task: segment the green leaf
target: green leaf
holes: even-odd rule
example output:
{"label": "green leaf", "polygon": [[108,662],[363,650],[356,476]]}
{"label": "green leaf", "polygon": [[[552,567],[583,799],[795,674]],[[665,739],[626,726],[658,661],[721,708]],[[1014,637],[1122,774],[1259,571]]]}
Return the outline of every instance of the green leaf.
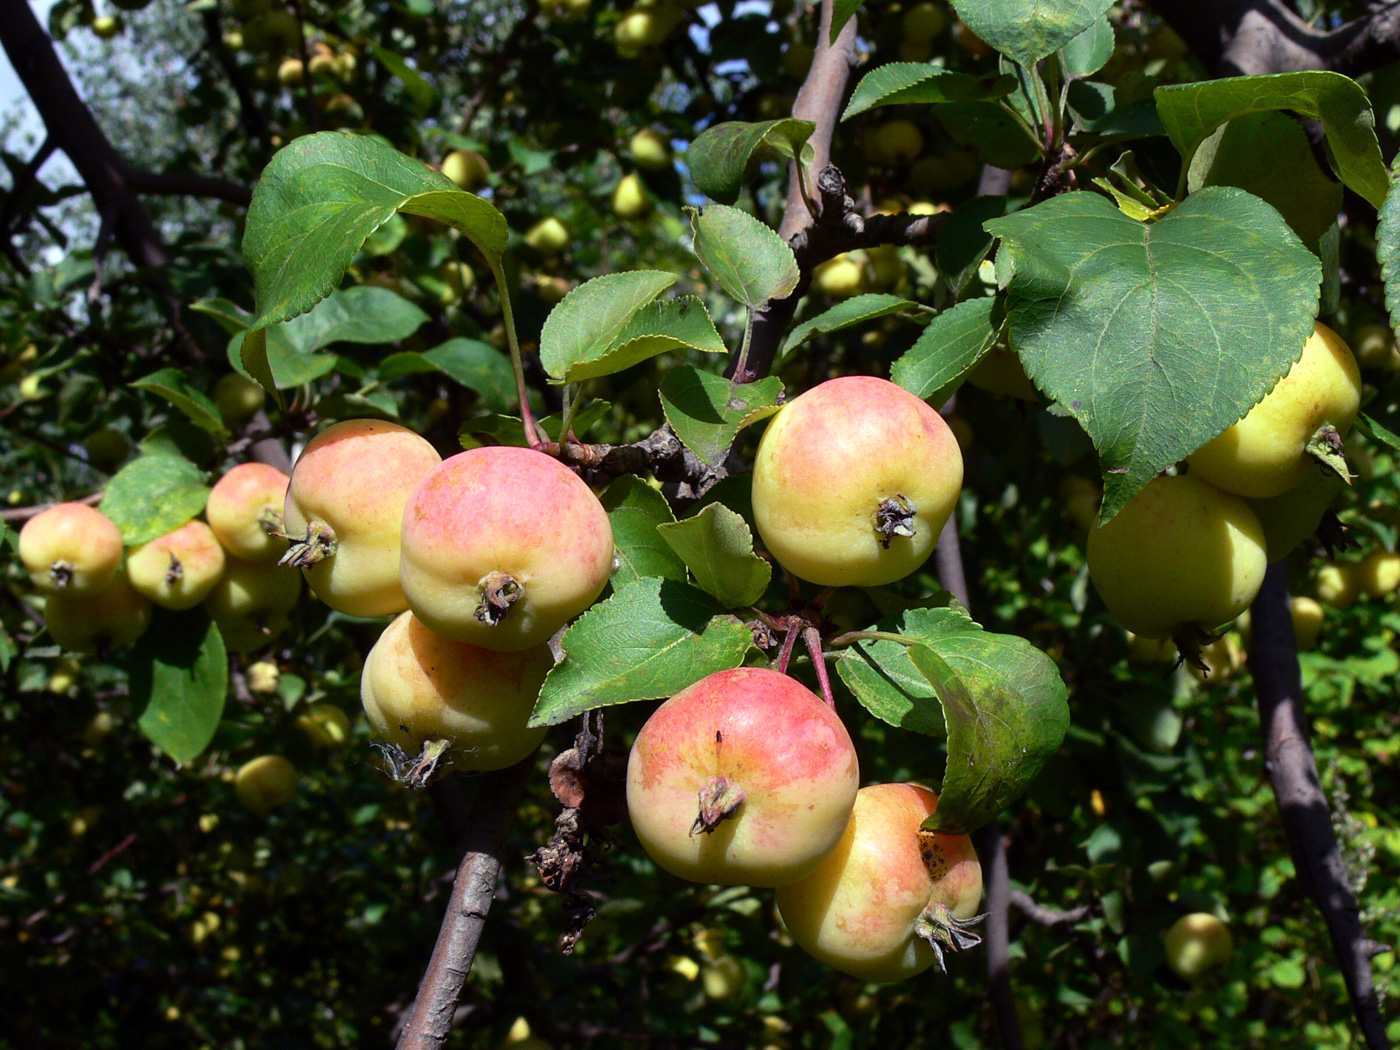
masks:
{"label": "green leaf", "polygon": [[[457,188],[446,176],[398,152],[381,139],[338,131],[301,136],[279,151],[265,169],[252,195],[243,244],[244,259],[254,276],[258,313],[255,330],[302,315],[336,289],[367,237],[399,210],[451,225],[473,241],[494,267],[505,249],[509,232],[504,218],[489,202]],[[262,382],[268,373],[259,360],[261,349],[256,341],[243,345],[243,365]]]}
{"label": "green leaf", "polygon": [[937,405],[945,401],[960,380],[995,343],[1002,324],[1001,302],[993,297],[983,297],[966,301],[941,313],[927,326],[911,348],[893,364],[890,379],[917,396]]}
{"label": "green leaf", "polygon": [[403,83],[406,91],[420,115],[426,114],[435,107],[437,100],[437,92],[431,84],[399,55],[371,41],[370,46],[375,56],[383,66]]}
{"label": "green leaf", "polygon": [[1376,235],[1377,246],[1376,250],[1385,289],[1385,304],[1390,316],[1392,330],[1400,327],[1400,193],[1396,189],[1398,181],[1391,181],[1385,201],[1380,209]]}
{"label": "green leaf", "polygon": [[1099,17],[1087,28],[1063,46],[1063,56],[1066,72],[1070,78],[1080,78],[1090,76],[1103,68],[1113,54],[1115,43],[1114,31],[1107,17]]}
{"label": "green leaf", "polygon": [[243,309],[231,301],[217,297],[200,300],[190,304],[189,309],[205,314],[213,319],[231,336],[248,329],[254,321],[255,315]]}
{"label": "green leaf", "polygon": [[792,249],[773,229],[741,210],[723,205],[711,205],[701,209],[688,208],[694,233],[694,249],[701,262],[731,297],[752,309],[768,300],[786,297],[795,289],[800,278],[800,272]]}
{"label": "green leaf", "polygon": [[1018,168],[1036,161],[1043,153],[1043,145],[1029,133],[1026,126],[1015,118],[1003,105],[994,102],[972,101],[953,105],[939,106],[933,110],[933,114],[957,143],[973,152],[982,163],[1010,169]]}
{"label": "green leaf", "polygon": [[679,349],[687,349],[710,354],[725,354],[727,349],[702,300],[695,295],[651,302],[636,314],[620,335],[617,344],[596,362],[581,363],[566,374],[567,381],[574,381],[615,373],[658,355]]}
{"label": "green leaf", "polygon": [[618,565],[610,583],[617,591],[643,577],[659,577],[683,583],[688,579],[685,563],[661,537],[656,527],[675,521],[674,516],[663,495],[636,475],[624,475],[613,482],[600,498],[611,522]]}
{"label": "green leaf", "polygon": [[952,0],[954,9],[970,30],[989,45],[1022,66],[1031,67],[1069,43],[1109,10],[1114,0]]}
{"label": "green leaf", "polygon": [[745,183],[753,178],[764,161],[778,159],[800,159],[803,164],[810,162],[813,148],[806,142],[816,128],[813,122],[788,118],[754,123],[726,122],[715,125],[698,135],[687,150],[686,159],[692,179],[700,190],[712,199],[723,204],[731,204],[736,201]]}
{"label": "green leaf", "polygon": [[770,376],[749,384],[734,385],[728,378],[687,366],[672,368],[662,376],[659,386],[661,404],[668,422],[682,443],[712,468],[719,465],[739,432],[746,426],[775,412],[782,385],[777,377]]}
{"label": "green leaf", "polygon": [[159,610],[151,627],[137,642],[131,655],[130,688],[131,698],[144,707],[138,723],[143,733],[178,764],[187,763],[203,752],[213,738],[221,718],[228,687],[228,660],[223,640],[216,626],[200,608],[178,613]]}
{"label": "green leaf", "polygon": [[196,465],[180,456],[147,454],[134,459],[109,480],[99,509],[119,527],[125,546],[135,546],[151,541],[184,524],[202,512],[207,501],[209,489],[204,482],[204,475]]}
{"label": "green leaf", "polygon": [[892,62],[878,66],[862,77],[841,117],[842,121],[877,107],[892,105],[957,102],[1002,98],[1017,88],[1017,78],[1006,74],[979,76],[951,71],[933,63]]}
{"label": "green leaf", "polygon": [[727,609],[751,605],[766,591],[772,572],[770,564],[754,552],[753,535],[742,516],[724,505],[716,503],[706,507],[693,517],[659,526],[658,530],[662,538],[682,559],[693,575],[697,585],[713,596]]}
{"label": "green leaf", "polygon": [[828,41],[834,43],[841,31],[862,5],[865,0],[834,0],[831,27]]}
{"label": "green leaf", "polygon": [[503,410],[515,404],[516,393],[514,375],[509,359],[487,343],[459,336],[425,352],[405,352],[391,355],[381,360],[376,376],[383,382],[407,375],[436,370],[480,395],[480,405],[493,410]]}
{"label": "green leaf", "polygon": [[573,289],[554,307],[546,321],[540,339],[541,362],[551,377],[560,382],[576,378],[570,371],[597,364],[617,345],[624,331],[637,314],[676,281],[676,275],[659,271],[642,270],[607,275],[593,279]]}
{"label": "green leaf", "polygon": [[785,359],[795,349],[810,339],[890,315],[916,315],[930,313],[929,308],[894,295],[879,293],[866,293],[842,301],[792,329],[783,347],[781,358]]}
{"label": "green leaf", "polygon": [[230,433],[223,424],[217,408],[210,398],[186,379],[184,372],[174,368],[167,368],[132,382],[130,386],[150,392],[167,400],[199,427],[222,441],[226,441]]}
{"label": "green leaf", "polygon": [[986,222],[1007,213],[1008,199],[1002,196],[983,196],[972,198],[956,208],[948,218],[940,230],[935,252],[935,263],[940,275],[946,280],[955,295],[960,295],[963,289],[977,272],[981,263],[989,253],[994,238],[983,228]]}
{"label": "green leaf", "polygon": [[530,721],[531,726],[556,725],[588,710],[632,701],[668,697],[709,674],[740,666],[752,645],[752,633],[736,617],[726,614],[709,595],[684,583],[650,577],[636,580],[583,614],[566,632],[561,642],[566,657],[549,672]]}
{"label": "green leaf", "polygon": [[1378,208],[1386,197],[1388,178],[1375,131],[1375,118],[1365,91],[1350,78],[1330,71],[1303,71],[1259,76],[1238,77],[1156,88],[1157,109],[1172,141],[1188,164],[1203,141],[1223,123],[1247,114],[1271,110],[1287,110],[1322,122],[1333,165],[1341,181]]}
{"label": "green leaf", "polygon": [[1086,192],[1070,193],[987,224],[1015,265],[1005,296],[1011,343],[1033,382],[1079,421],[1100,452],[1106,479],[1102,519],[1106,523],[1149,480],[1235,423],[1288,371],[1314,327],[1321,266],[1273,208],[1242,190],[1211,186],[1193,195],[1155,224],[1130,219],[1104,197]]}
{"label": "green leaf", "polygon": [[[836,671],[858,701],[870,714],[890,725],[907,731],[937,738],[946,737],[946,726],[935,690],[910,659],[910,646],[889,640],[860,641],[844,650],[836,662]],[[966,616],[953,610],[934,610],[945,615],[936,622],[947,630],[971,630],[972,623]],[[894,633],[901,633],[902,621],[885,621],[876,626]]]}

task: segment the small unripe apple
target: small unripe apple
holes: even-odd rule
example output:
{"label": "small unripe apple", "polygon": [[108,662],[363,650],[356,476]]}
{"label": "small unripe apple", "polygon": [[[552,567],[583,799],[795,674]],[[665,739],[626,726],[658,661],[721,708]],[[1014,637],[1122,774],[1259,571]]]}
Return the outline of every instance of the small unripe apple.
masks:
{"label": "small unripe apple", "polygon": [[905,267],[897,247],[893,245],[880,245],[865,250],[866,262],[866,284],[871,290],[884,291],[894,288],[904,276]]}
{"label": "small unripe apple", "polygon": [[849,298],[865,290],[865,271],[860,261],[848,253],[843,253],[818,265],[813,271],[812,282],[814,287],[819,293],[835,299]]}
{"label": "small unripe apple", "polygon": [[732,1000],[742,994],[748,981],[748,976],[741,961],[733,955],[721,955],[706,962],[701,969],[700,976],[704,992],[707,998],[718,1001]]}
{"label": "small unripe apple", "polygon": [[123,27],[123,22],[119,16],[109,15],[103,15],[93,19],[91,26],[93,33],[101,39],[106,40],[111,39],[120,33]]}
{"label": "small unripe apple", "polygon": [[84,443],[90,465],[102,472],[111,473],[126,460],[131,450],[131,442],[125,433],[113,427],[104,427],[91,434]]}
{"label": "small unripe apple", "polygon": [[631,139],[629,145],[629,152],[634,162],[643,169],[653,171],[667,170],[672,164],[672,155],[669,141],[666,136],[654,129],[646,128],[637,132]]}
{"label": "small unripe apple", "polygon": [[1207,685],[1227,680],[1245,666],[1246,654],[1236,638],[1231,634],[1226,634],[1202,648],[1199,655],[1206,668],[1203,672],[1199,667],[1191,666],[1189,671],[1193,677]]}
{"label": "small unripe apple", "polygon": [[589,11],[591,4],[591,0],[542,0],[540,7],[541,14],[548,19],[560,22],[573,22],[582,19]]}
{"label": "small unripe apple", "polygon": [[221,377],[214,387],[213,400],[225,425],[231,430],[239,430],[265,405],[266,393],[261,386],[232,371]]}
{"label": "small unripe apple", "polygon": [[239,29],[225,30],[221,37],[223,46],[228,50],[236,52],[244,50],[245,46],[245,41],[243,32]]}
{"label": "small unripe apple", "polygon": [[1036,403],[1040,402],[1040,395],[1026,373],[1018,355],[1010,350],[994,347],[989,350],[967,374],[966,381],[976,388]]}
{"label": "small unripe apple", "polygon": [[302,60],[298,58],[286,58],[279,64],[277,75],[279,83],[286,87],[293,87],[301,85],[305,79],[305,70]]}
{"label": "small unripe apple", "polygon": [[529,449],[490,445],[454,455],[426,475],[408,499],[402,515],[402,588],[415,615],[434,631],[446,637],[504,651],[527,649],[545,643],[554,632],[594,602],[608,581],[615,551],[609,519],[597,497],[575,473],[553,458]]}
{"label": "small unripe apple", "polygon": [[276,663],[270,660],[256,662],[250,665],[246,673],[246,679],[249,691],[256,694],[270,694],[278,691],[280,680],[280,669]]}
{"label": "small unripe apple", "polygon": [[296,571],[268,562],[252,563],[230,558],[227,563],[225,572],[206,599],[205,606],[221,632],[227,649],[232,652],[250,652],[261,648],[275,639],[288,625],[290,611],[295,607],[301,591],[301,576]]}
{"label": "small unripe apple", "polygon": [[911,120],[895,119],[869,130],[866,137],[866,157],[873,163],[889,166],[901,166],[910,162],[922,152],[924,142],[922,132]]}
{"label": "small unripe apple", "polygon": [[323,45],[310,58],[309,71],[314,76],[338,76],[340,67],[336,57],[331,50]]}
{"label": "small unripe apple", "polygon": [[45,607],[45,623],[55,642],[68,652],[89,653],[127,646],[137,640],[149,626],[152,613],[151,601],[135,591],[123,576],[118,575],[100,592],[88,594],[62,592],[49,595]]}
{"label": "small unripe apple", "polygon": [[752,491],[755,520],[764,544],[782,566],[800,578],[825,586],[879,586],[907,577],[927,559],[959,496],[964,466],[955,437],[936,410],[912,394],[883,379],[849,375],[822,383],[790,402],[768,423],[754,462]]}
{"label": "small unripe apple", "polygon": [[400,612],[408,605],[399,581],[399,546],[405,506],[414,487],[442,461],[433,446],[410,429],[381,420],[350,420],[333,425],[317,435],[297,458],[283,507],[286,533],[297,538],[282,562],[303,568],[307,582],[321,601],[347,615],[370,617]]}
{"label": "small unripe apple", "polygon": [[1304,595],[1291,598],[1290,611],[1294,629],[1296,648],[1300,651],[1310,650],[1314,647],[1321,631],[1325,617],[1324,607],[1317,601]]}
{"label": "small unripe apple", "polygon": [[443,283],[443,290],[438,300],[445,306],[450,306],[460,301],[464,295],[474,287],[476,280],[476,275],[468,263],[457,260],[448,260],[438,270],[438,275]]}
{"label": "small unripe apple", "polygon": [[123,546],[121,534],[116,525],[96,508],[76,502],[58,504],[43,511],[26,522],[19,535],[18,552],[35,588],[46,594],[66,593],[72,595],[96,594],[108,586],[117,574],[122,558]]}
{"label": "small unripe apple", "polygon": [[1320,428],[1330,427],[1339,438],[1346,435],[1360,407],[1361,381],[1358,366],[1344,340],[1319,322],[1303,347],[1301,357],[1269,393],[1240,420],[1186,459],[1193,472],[1219,487],[1243,496],[1260,499],[1284,494],[1302,483],[1317,468],[1307,449]]}
{"label": "small unripe apple", "polygon": [[300,777],[294,765],[282,756],[269,754],[254,758],[240,767],[235,775],[235,789],[237,797],[243,806],[256,815],[265,816],[272,810],[289,804],[296,796]]}
{"label": "small unripe apple", "polygon": [[679,23],[682,17],[679,11],[665,4],[649,7],[635,7],[625,12],[615,26],[614,33],[615,44],[620,54],[631,57],[644,49],[658,45],[664,41]]}
{"label": "small unripe apple", "polygon": [[551,216],[538,221],[526,231],[524,238],[528,246],[546,258],[556,255],[569,245],[572,236],[567,226],[558,218]]}
{"label": "small unripe apple", "polygon": [[904,14],[901,20],[901,32],[904,40],[922,43],[927,43],[942,33],[947,24],[946,14],[940,6],[926,0],[910,7]]}
{"label": "small unripe apple", "polygon": [[1371,597],[1382,597],[1391,593],[1400,587],[1400,554],[1382,549],[1370,552],[1357,566],[1356,577],[1360,590]]}
{"label": "small unripe apple", "polygon": [[445,156],[442,163],[442,172],[460,188],[473,193],[485,186],[490,174],[490,167],[482,154],[473,150],[454,150]]}
{"label": "small unripe apple", "polygon": [[545,677],[555,661],[546,645],[509,653],[496,651],[436,635],[411,613],[404,613],[391,622],[366,658],[361,677],[361,697],[368,720],[382,738],[416,754],[426,741],[448,739],[455,768],[471,770],[493,770],[513,765],[535,750],[547,729],[526,727]]}
{"label": "small unripe apple", "polygon": [[1246,499],[1248,504],[1258,517],[1265,534],[1267,558],[1270,563],[1282,560],[1317,531],[1328,510],[1345,487],[1345,483],[1331,471],[1309,470],[1299,485],[1281,495],[1265,499]]}
{"label": "small unripe apple", "polygon": [[283,527],[282,512],[290,477],[276,468],[263,463],[243,463],[235,466],[223,475],[211,490],[206,508],[206,514],[210,527],[222,546],[235,558],[251,562],[275,561],[287,550],[287,540],[276,534]]}
{"label": "small unripe apple", "polygon": [[133,550],[127,558],[126,570],[129,581],[135,589],[158,605],[173,610],[189,609],[203,601],[216,585],[225,568],[226,554],[212,530],[205,522],[191,521],[179,528]]}
{"label": "small unripe apple", "polygon": [[1194,913],[1179,918],[1168,930],[1165,936],[1165,945],[1168,965],[1179,976],[1189,981],[1197,980],[1208,971],[1225,965],[1232,955],[1233,941],[1227,925],[1215,916],[1208,913]]}
{"label": "small unripe apple", "polygon": [[646,851],[661,868],[692,882],[776,887],[813,871],[842,838],[859,786],[858,760],[848,733],[833,709],[789,676],[764,668],[741,668],[711,674],[676,694],[653,713],[635,739],[627,769],[627,804],[633,828]]}
{"label": "small unripe apple", "polygon": [[964,186],[978,174],[978,163],[970,153],[959,149],[953,149],[943,154],[923,157],[912,165],[909,172],[909,182],[912,189],[922,194],[935,195]]}
{"label": "small unripe apple", "polygon": [[983,40],[971,31],[959,18],[954,24],[952,32],[954,43],[975,58],[984,57],[992,53],[992,48]]}
{"label": "small unripe apple", "polygon": [[652,203],[645,185],[637,174],[633,173],[623,177],[615,188],[611,198],[611,206],[614,213],[624,221],[638,219],[646,215],[651,209]]}
{"label": "small unripe apple", "polygon": [[803,950],[835,969],[867,981],[887,982],[905,979],[943,962],[943,951],[959,951],[976,945],[981,939],[972,931],[982,893],[982,871],[969,837],[922,830],[921,825],[937,808],[937,795],[917,784],[880,784],[861,789],[842,839],[820,867],[803,879],[777,888],[778,906],[788,932]]}
{"label": "small unripe apple", "polygon": [[1332,607],[1342,609],[1349,607],[1357,599],[1360,589],[1355,566],[1348,563],[1330,563],[1320,566],[1314,575],[1314,592],[1318,601]]}
{"label": "small unripe apple", "polygon": [[1352,336],[1351,343],[1358,363],[1361,368],[1374,371],[1393,372],[1400,371],[1400,355],[1397,351],[1396,339],[1391,329],[1384,325],[1374,323],[1363,326]]}
{"label": "small unripe apple", "polygon": [[349,740],[351,733],[351,722],[348,715],[338,706],[328,703],[312,705],[308,710],[297,718],[295,724],[313,746],[322,749],[330,749],[344,745]]}

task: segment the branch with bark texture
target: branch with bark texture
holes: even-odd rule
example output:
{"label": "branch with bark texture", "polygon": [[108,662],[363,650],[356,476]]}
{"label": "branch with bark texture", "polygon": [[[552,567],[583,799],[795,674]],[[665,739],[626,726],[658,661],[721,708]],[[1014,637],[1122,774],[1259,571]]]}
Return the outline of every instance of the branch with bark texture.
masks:
{"label": "branch with bark texture", "polygon": [[1288,595],[1285,565],[1281,562],[1269,565],[1263,587],[1251,608],[1251,641],[1248,661],[1255,682],[1267,773],[1280,809],[1298,878],[1322,913],[1356,1017],[1368,1048],[1379,1050],[1390,1047],[1372,975],[1370,958],[1389,949],[1368,938],[1361,924],[1357,899],[1349,880],[1310,743]]}
{"label": "branch with bark texture", "polygon": [[500,852],[526,782],[534,767],[534,755],[509,768],[484,774],[478,779],[475,803],[465,821],[467,829],[453,889],[435,947],[396,1047],[400,1050],[436,1050],[443,1045],[451,1031],[460,991],[472,966],[484,924],[493,900],[501,865]]}

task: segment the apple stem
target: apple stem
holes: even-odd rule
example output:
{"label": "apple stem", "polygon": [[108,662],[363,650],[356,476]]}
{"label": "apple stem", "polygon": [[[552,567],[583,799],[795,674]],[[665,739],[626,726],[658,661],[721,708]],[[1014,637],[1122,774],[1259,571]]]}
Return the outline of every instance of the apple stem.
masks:
{"label": "apple stem", "polygon": [[525,439],[528,446],[534,449],[539,443],[539,435],[528,402],[528,395],[523,370],[523,366],[506,277],[499,256],[487,255],[499,293],[503,322],[516,383]]}
{"label": "apple stem", "polygon": [[799,632],[789,619],[784,626],[784,640],[774,668],[780,673],[786,673]]}
{"label": "apple stem", "polygon": [[312,566],[335,554],[337,546],[337,538],[333,529],[327,524],[318,520],[312,520],[308,525],[305,537],[293,540],[292,544],[279,560],[277,565],[304,568]]}
{"label": "apple stem", "polygon": [[747,798],[743,790],[723,777],[711,777],[699,792],[699,813],[689,833],[692,838],[698,831],[709,835],[725,820],[734,817]]}
{"label": "apple stem", "polygon": [[858,630],[843,633],[828,639],[826,643],[828,648],[839,648],[848,646],[861,641],[892,641],[907,646],[923,644],[917,639],[894,632],[863,630]]}
{"label": "apple stem", "polygon": [[489,626],[495,626],[499,624],[513,605],[523,596],[524,588],[520,583],[508,574],[496,571],[482,578],[479,584],[483,595],[474,613],[475,618],[480,622]]}
{"label": "apple stem", "polygon": [[806,625],[801,633],[812,660],[823,699],[828,706],[834,709],[835,705],[832,689],[822,653],[822,645],[819,631],[814,626]]}

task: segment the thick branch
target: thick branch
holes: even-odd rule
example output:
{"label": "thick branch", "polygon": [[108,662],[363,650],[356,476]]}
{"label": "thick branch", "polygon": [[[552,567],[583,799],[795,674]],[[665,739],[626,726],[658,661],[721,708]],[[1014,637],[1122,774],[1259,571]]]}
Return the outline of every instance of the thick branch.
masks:
{"label": "thick branch", "polygon": [[39,148],[15,178],[13,186],[0,205],[0,238],[8,238],[11,225],[17,216],[21,201],[36,181],[39,171],[58,148],[52,136],[47,136]]}
{"label": "thick branch", "polygon": [[974,836],[974,842],[983,870],[986,889],[986,918],[984,936],[987,952],[988,995],[996,1022],[1000,1044],[1003,1050],[1023,1050],[1023,1042],[1010,979],[1009,940],[1009,906],[1011,895],[1005,837],[998,823],[994,822],[979,830]]}
{"label": "thick branch", "polygon": [[1281,812],[1298,879],[1322,912],[1361,1032],[1371,1050],[1390,1048],[1373,981],[1370,960],[1378,946],[1366,936],[1360,921],[1358,903],[1347,873],[1311,748],[1289,602],[1285,566],[1282,562],[1269,565],[1263,586],[1251,609],[1252,626],[1249,664],[1256,686],[1267,773]]}
{"label": "thick branch", "polygon": [[251,188],[232,180],[189,172],[165,172],[131,171],[129,177],[130,185],[138,194],[199,197],[218,199],[246,206],[251,200]]}
{"label": "thick branch", "polygon": [[397,1045],[398,1050],[439,1050],[450,1033],[458,998],[475,956],[484,923],[493,900],[501,863],[499,853],[527,779],[534,766],[533,756],[508,769],[485,774],[477,781],[477,795],[468,822],[462,857],[436,945]]}

